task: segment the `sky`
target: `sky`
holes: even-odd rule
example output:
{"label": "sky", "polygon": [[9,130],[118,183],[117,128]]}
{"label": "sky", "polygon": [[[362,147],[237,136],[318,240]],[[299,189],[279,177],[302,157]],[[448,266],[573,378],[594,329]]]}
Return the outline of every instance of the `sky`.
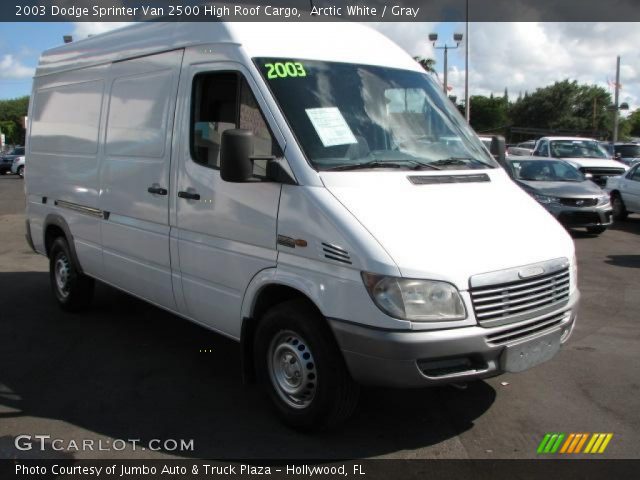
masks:
{"label": "sky", "polygon": [[[616,56],[621,55],[621,85],[620,102],[628,102],[631,111],[640,107],[640,29],[637,23],[496,23],[470,23],[470,63],[469,76],[470,94],[502,95],[507,87],[512,102],[519,95],[564,79],[576,80],[583,83],[600,85],[613,93]],[[125,25],[117,23],[70,22],[66,23],[0,23],[0,99],[13,98],[30,93],[31,79],[41,51],[60,44],[63,35],[70,34],[78,39]],[[443,50],[434,50],[428,40],[429,32],[439,33],[439,43],[446,41],[453,45],[453,32],[464,33],[464,23],[373,23],[369,25],[385,34],[411,54],[437,59],[436,69],[442,79]],[[452,87],[451,94],[464,99],[464,39],[459,49],[449,51],[449,83]]]}

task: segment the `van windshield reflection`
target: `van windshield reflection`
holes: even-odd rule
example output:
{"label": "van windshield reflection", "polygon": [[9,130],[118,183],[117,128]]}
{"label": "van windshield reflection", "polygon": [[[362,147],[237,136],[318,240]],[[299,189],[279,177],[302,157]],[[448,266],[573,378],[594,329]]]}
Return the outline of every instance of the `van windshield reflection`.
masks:
{"label": "van windshield reflection", "polygon": [[426,73],[375,66],[293,59],[256,58],[255,62],[268,84],[310,163],[318,170],[404,169],[408,170],[473,169],[497,168],[497,163],[437,85]]}

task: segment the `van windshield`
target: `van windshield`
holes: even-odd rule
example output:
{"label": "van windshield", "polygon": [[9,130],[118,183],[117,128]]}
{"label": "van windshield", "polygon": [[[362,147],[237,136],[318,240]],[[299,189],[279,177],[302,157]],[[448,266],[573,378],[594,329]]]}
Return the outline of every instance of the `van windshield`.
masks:
{"label": "van windshield", "polygon": [[366,65],[294,59],[256,58],[255,62],[269,86],[309,161],[317,170],[349,170],[375,168],[414,169],[477,169],[496,168],[498,165],[435,82],[425,73]]}

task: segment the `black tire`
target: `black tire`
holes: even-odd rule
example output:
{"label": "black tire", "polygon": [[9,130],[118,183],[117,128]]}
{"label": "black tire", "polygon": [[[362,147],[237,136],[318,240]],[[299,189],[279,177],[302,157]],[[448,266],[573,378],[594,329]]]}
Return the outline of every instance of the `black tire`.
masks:
{"label": "black tire", "polygon": [[593,227],[587,227],[586,229],[588,233],[597,235],[601,234],[605,232],[607,228],[606,226],[595,226]]}
{"label": "black tire", "polygon": [[[334,428],[346,421],[354,412],[358,402],[359,388],[350,375],[331,331],[324,318],[306,301],[294,300],[277,305],[269,310],[260,320],[254,338],[255,367],[258,380],[269,396],[283,422],[295,429],[308,431]],[[293,394],[289,395],[280,385],[291,388]],[[300,382],[299,387],[294,384]]]}
{"label": "black tire", "polygon": [[17,170],[17,174],[22,178],[24,178],[24,166],[19,166]]}
{"label": "black tire", "polygon": [[628,212],[621,196],[619,193],[616,192],[611,195],[612,206],[613,210],[613,216],[614,220],[625,220],[628,216]]}
{"label": "black tire", "polygon": [[93,279],[81,273],[70,252],[68,244],[65,238],[59,237],[54,240],[49,253],[50,271],[50,281],[53,294],[56,299],[58,304],[63,310],[71,312],[78,312],[88,307],[92,300],[95,283]]}

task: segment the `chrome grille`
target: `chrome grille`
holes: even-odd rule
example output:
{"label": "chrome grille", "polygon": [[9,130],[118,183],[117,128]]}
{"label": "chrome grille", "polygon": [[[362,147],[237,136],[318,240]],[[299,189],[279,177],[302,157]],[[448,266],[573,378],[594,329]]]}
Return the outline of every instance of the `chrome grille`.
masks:
{"label": "chrome grille", "polygon": [[588,173],[592,174],[594,183],[598,184],[600,186],[606,185],[608,177],[618,176],[624,174],[625,170],[622,168],[585,167],[584,167],[580,168],[581,172],[585,174]]}
{"label": "chrome grille", "polygon": [[548,316],[522,324],[520,324],[516,327],[508,328],[486,336],[487,341],[490,345],[497,346],[501,345],[534,335],[543,333],[553,329],[562,324],[569,313],[565,311],[561,313]]}
{"label": "chrome grille", "polygon": [[483,286],[469,289],[476,317],[481,326],[491,326],[523,320],[536,315],[541,308],[547,311],[568,302],[569,294],[569,268],[565,267],[554,272],[520,280],[499,284]]}
{"label": "chrome grille", "polygon": [[560,204],[573,207],[592,207],[597,205],[598,199],[596,198],[560,198]]}

